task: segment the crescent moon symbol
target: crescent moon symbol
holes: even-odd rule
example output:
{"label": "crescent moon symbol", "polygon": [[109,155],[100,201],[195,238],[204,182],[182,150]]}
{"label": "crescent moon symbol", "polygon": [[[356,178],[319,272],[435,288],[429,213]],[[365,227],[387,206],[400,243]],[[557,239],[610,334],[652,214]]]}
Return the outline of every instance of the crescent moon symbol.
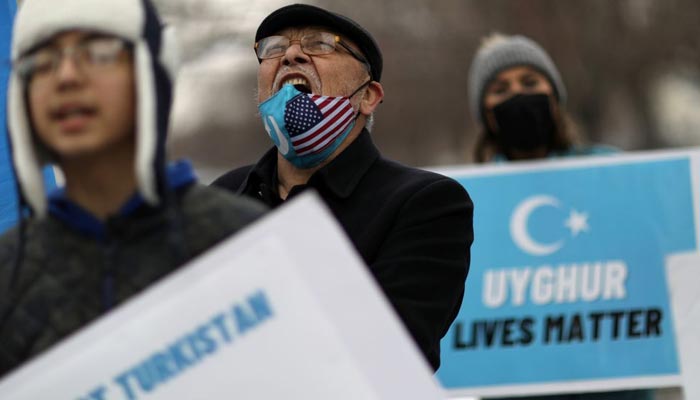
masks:
{"label": "crescent moon symbol", "polygon": [[540,207],[545,206],[560,207],[559,201],[554,197],[543,195],[528,198],[518,205],[512,215],[510,223],[510,232],[514,242],[524,251],[530,254],[541,256],[552,254],[558,250],[563,246],[563,240],[548,244],[539,243],[532,238],[527,229],[527,224],[530,214]]}

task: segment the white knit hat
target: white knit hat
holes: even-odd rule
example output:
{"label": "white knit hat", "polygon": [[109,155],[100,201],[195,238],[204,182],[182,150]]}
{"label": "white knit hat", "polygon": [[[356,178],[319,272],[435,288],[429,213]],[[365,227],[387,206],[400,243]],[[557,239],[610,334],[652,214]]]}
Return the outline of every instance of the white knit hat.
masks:
{"label": "white knit hat", "polygon": [[[120,37],[133,43],[136,94],[136,147],[135,168],[139,192],[150,205],[158,204],[164,189],[165,141],[172,94],[172,82],[177,62],[177,52],[172,29],[163,27],[152,4],[147,0],[23,0],[16,17],[13,34],[12,51],[13,61],[37,45],[64,31],[73,30],[84,30],[100,32]],[[25,101],[26,84],[15,67],[11,73],[8,89],[8,121],[14,168],[20,190],[21,201],[27,203],[38,217],[46,214],[47,200],[44,190],[42,168],[49,161],[34,141]]]}

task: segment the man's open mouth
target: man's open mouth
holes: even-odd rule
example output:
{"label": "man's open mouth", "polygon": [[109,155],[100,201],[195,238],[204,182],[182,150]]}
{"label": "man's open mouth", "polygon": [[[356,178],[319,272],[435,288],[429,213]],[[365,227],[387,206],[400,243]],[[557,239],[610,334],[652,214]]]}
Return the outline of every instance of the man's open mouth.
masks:
{"label": "man's open mouth", "polygon": [[288,79],[282,82],[283,83],[279,86],[281,87],[285,85],[285,84],[289,84],[293,85],[296,89],[303,93],[305,93],[309,94],[312,92],[310,86],[309,82],[304,78],[299,77],[295,77],[295,78]]}

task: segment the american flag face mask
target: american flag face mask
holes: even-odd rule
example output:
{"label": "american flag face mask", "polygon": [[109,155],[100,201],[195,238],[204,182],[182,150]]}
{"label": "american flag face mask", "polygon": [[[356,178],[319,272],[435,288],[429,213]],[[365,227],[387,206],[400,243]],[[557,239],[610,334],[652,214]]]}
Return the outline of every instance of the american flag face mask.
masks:
{"label": "american flag face mask", "polygon": [[[282,155],[295,166],[302,169],[312,168],[323,162],[335,151],[355,125],[357,114],[351,104],[350,97],[334,97],[303,93],[290,84],[285,84],[281,90],[258,106],[266,131]],[[357,89],[354,94],[367,84]]]}

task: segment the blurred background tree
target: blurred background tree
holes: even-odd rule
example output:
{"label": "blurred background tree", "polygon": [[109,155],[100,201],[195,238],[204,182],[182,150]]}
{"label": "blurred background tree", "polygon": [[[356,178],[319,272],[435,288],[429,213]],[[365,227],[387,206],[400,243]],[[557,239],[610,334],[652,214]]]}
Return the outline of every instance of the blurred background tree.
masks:
{"label": "blurred background tree", "polygon": [[[311,3],[350,16],[371,31],[382,47],[385,63],[382,81],[387,96],[377,112],[373,139],[387,156],[415,166],[471,163],[476,127],[467,110],[467,77],[471,59],[483,36],[495,31],[529,36],[541,44],[552,56],[562,74],[569,93],[568,107],[588,141],[610,144],[628,150],[700,145],[700,32],[698,28],[700,2],[692,0],[398,0],[369,1],[319,0]],[[179,76],[173,120],[171,152],[175,157],[185,156],[192,159],[206,182],[228,169],[255,161],[270,145],[257,114],[255,95],[257,62],[252,49],[255,28],[268,13],[288,3],[277,0],[240,1],[236,0],[155,0],[166,20],[178,29],[184,63]]]}

